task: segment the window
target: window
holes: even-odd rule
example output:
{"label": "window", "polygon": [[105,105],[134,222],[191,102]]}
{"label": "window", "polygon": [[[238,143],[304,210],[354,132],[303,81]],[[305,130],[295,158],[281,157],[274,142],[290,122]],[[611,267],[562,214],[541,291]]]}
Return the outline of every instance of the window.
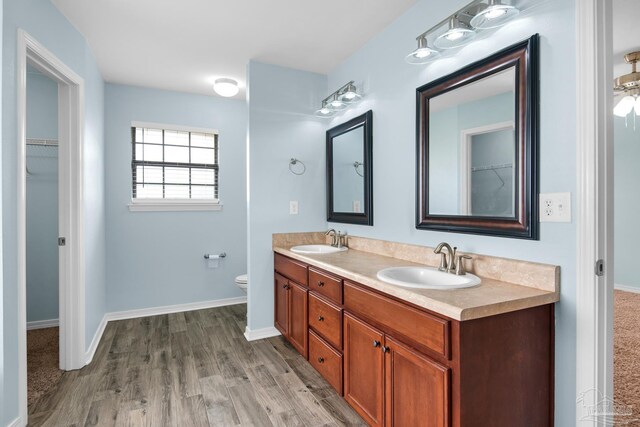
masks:
{"label": "window", "polygon": [[159,125],[134,123],[131,128],[132,144],[132,160],[131,164],[132,176],[132,210],[191,210],[189,206],[198,210],[214,205],[218,205],[218,136],[216,131],[201,129],[191,129],[176,127],[169,128]]}

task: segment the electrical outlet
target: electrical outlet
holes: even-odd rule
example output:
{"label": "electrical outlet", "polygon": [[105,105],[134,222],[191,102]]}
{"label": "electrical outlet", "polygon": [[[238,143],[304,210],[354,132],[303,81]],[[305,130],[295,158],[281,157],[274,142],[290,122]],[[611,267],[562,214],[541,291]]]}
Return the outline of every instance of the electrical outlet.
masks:
{"label": "electrical outlet", "polygon": [[356,213],[361,213],[361,202],[358,200],[354,200],[353,203],[353,212]]}
{"label": "electrical outlet", "polygon": [[297,215],[299,211],[298,208],[298,201],[290,201],[290,207],[289,211],[290,215]]}
{"label": "electrical outlet", "polygon": [[571,193],[565,192],[567,193],[548,193],[540,194],[540,222],[564,222],[571,223]]}

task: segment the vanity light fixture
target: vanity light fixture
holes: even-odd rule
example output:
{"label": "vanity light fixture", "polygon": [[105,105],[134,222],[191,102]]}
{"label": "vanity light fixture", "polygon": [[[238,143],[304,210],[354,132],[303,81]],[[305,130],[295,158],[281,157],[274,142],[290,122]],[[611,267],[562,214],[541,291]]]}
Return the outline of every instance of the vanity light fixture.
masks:
{"label": "vanity light fixture", "polygon": [[518,15],[521,11],[511,4],[516,0],[474,0],[444,19],[417,37],[418,48],[405,57],[405,61],[411,64],[423,64],[433,60],[439,56],[439,51],[455,49],[471,42],[476,36],[479,31],[495,28],[504,24]]}
{"label": "vanity light fixture", "polygon": [[489,0],[487,5],[471,19],[470,23],[473,28],[480,29],[486,29],[499,27],[519,14],[520,10],[513,6],[504,4],[499,0]]}
{"label": "vanity light fixture", "polygon": [[429,47],[427,40],[425,35],[421,35],[417,37],[418,47],[405,58],[406,62],[413,64],[423,64],[430,61],[434,59],[439,55],[438,51]]}
{"label": "vanity light fixture", "polygon": [[336,113],[335,112],[344,110],[361,99],[362,95],[357,90],[354,81],[350,81],[332,93],[323,100],[322,99],[322,104],[320,109],[316,111],[316,116],[321,117],[329,117]]}
{"label": "vanity light fixture", "polygon": [[462,20],[457,16],[452,16],[449,21],[449,29],[444,33],[437,37],[434,42],[434,46],[439,49],[450,49],[462,46],[470,42],[476,35],[476,33],[471,26]]}
{"label": "vanity light fixture", "polygon": [[625,117],[634,110],[636,116],[640,116],[640,72],[637,71],[637,64],[640,60],[640,51],[628,53],[624,57],[625,61],[632,66],[632,72],[618,77],[614,81],[614,90],[617,95],[623,96],[617,103],[613,111],[615,116]]}
{"label": "vanity light fixture", "polygon": [[215,80],[213,88],[216,93],[221,96],[226,97],[232,97],[238,94],[239,90],[238,83],[236,80],[228,78],[220,78]]}

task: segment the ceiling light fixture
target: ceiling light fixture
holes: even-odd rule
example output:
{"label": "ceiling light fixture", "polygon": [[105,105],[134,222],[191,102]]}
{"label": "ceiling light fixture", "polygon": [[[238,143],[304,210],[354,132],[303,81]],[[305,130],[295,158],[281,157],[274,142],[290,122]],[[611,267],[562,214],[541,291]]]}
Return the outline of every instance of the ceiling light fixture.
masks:
{"label": "ceiling light fixture", "polygon": [[354,81],[350,81],[332,93],[323,100],[322,99],[322,104],[320,109],[316,111],[316,116],[323,117],[329,117],[333,115],[338,111],[344,110],[361,99],[362,95],[358,93],[357,88],[354,83]]}
{"label": "ceiling light fixture", "polygon": [[470,24],[473,27],[477,29],[486,29],[495,28],[505,24],[507,22],[519,14],[520,10],[513,6],[504,4],[499,0],[489,0],[487,5],[471,19]]}
{"label": "ceiling light fixture", "polygon": [[474,39],[479,31],[494,28],[504,24],[518,15],[521,11],[511,4],[517,0],[473,0],[454,13],[450,15],[417,37],[418,48],[405,57],[406,62],[412,64],[423,64],[437,58],[443,50],[451,50],[466,45]]}
{"label": "ceiling light fixture", "polygon": [[625,117],[634,110],[636,115],[640,116],[640,72],[637,71],[637,64],[640,60],[640,51],[628,53],[624,57],[625,61],[632,66],[632,72],[618,77],[614,81],[614,92],[622,97],[615,106],[613,111],[615,116]]}
{"label": "ceiling light fixture", "polygon": [[440,53],[436,50],[428,47],[428,43],[425,35],[421,35],[417,37],[418,47],[405,58],[406,62],[413,64],[423,64],[428,62],[436,58]]}
{"label": "ceiling light fixture", "polygon": [[226,97],[232,97],[238,94],[239,90],[238,83],[236,80],[228,78],[220,78],[215,80],[213,88],[216,93],[221,96]]}
{"label": "ceiling light fixture", "polygon": [[469,24],[463,21],[458,16],[452,16],[449,21],[449,29],[444,33],[437,37],[434,42],[434,46],[439,49],[450,49],[462,46],[470,42],[476,35],[476,33]]}

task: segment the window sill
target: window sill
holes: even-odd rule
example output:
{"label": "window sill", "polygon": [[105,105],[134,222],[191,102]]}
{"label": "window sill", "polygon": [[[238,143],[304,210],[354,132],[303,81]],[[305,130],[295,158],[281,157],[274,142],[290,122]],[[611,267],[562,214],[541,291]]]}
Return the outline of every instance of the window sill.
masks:
{"label": "window sill", "polygon": [[130,212],[167,212],[190,211],[221,211],[223,206],[222,204],[217,201],[195,201],[191,200],[187,201],[147,200],[143,201],[132,201],[128,206]]}

